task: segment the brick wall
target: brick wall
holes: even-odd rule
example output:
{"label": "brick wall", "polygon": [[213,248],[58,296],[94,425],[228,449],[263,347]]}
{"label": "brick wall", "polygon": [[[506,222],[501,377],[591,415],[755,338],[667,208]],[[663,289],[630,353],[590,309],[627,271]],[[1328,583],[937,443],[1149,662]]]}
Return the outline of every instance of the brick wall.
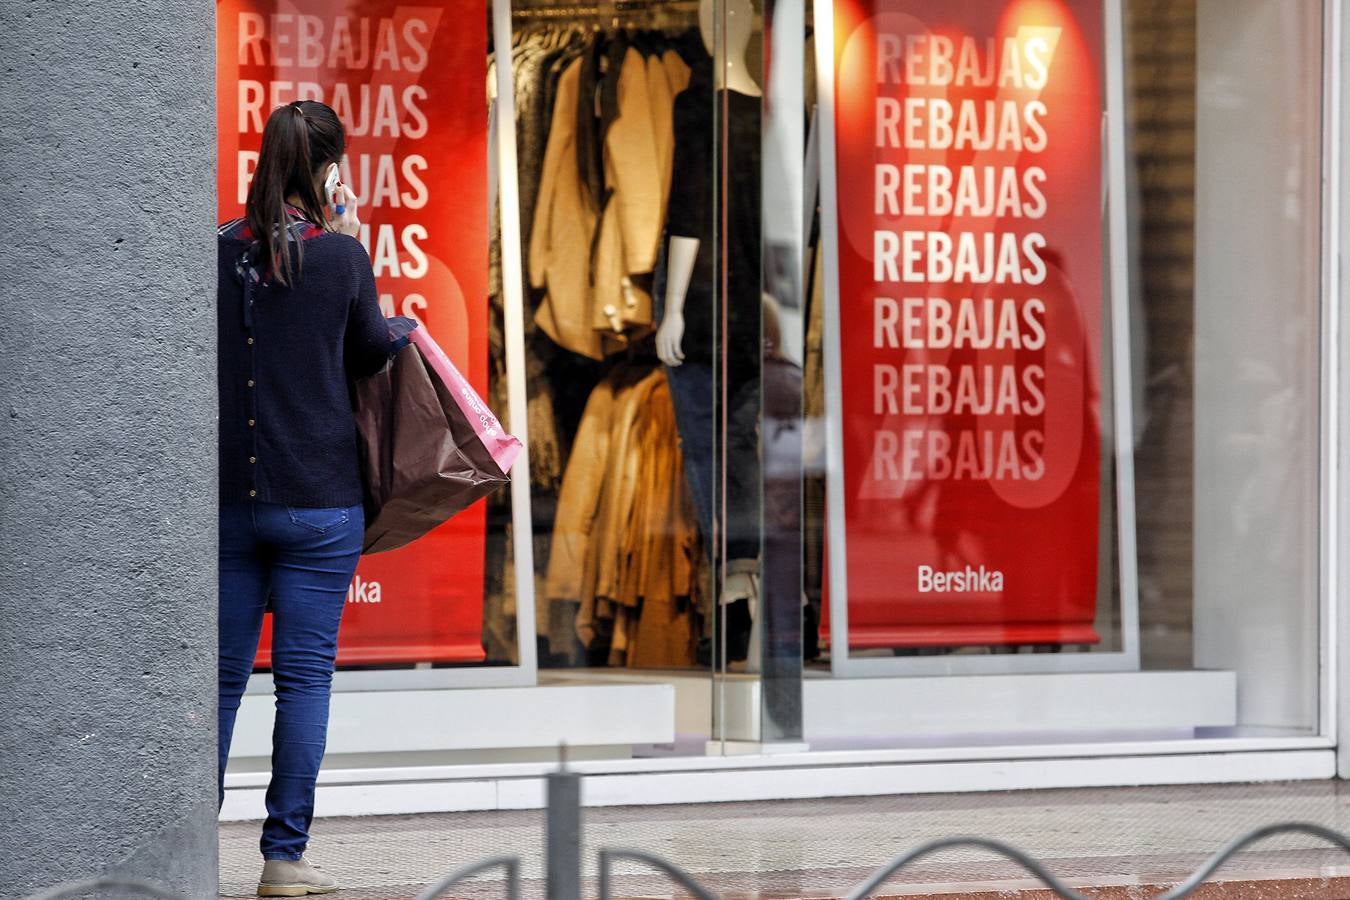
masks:
{"label": "brick wall", "polygon": [[1145,664],[1149,667],[1190,667],[1191,655],[1194,379],[1193,375],[1196,78],[1196,0],[1128,0],[1127,8],[1128,112],[1132,145],[1132,273],[1136,336],[1135,385],[1142,389],[1143,403],[1136,406],[1136,435],[1143,431],[1136,449],[1137,507],[1141,618]]}

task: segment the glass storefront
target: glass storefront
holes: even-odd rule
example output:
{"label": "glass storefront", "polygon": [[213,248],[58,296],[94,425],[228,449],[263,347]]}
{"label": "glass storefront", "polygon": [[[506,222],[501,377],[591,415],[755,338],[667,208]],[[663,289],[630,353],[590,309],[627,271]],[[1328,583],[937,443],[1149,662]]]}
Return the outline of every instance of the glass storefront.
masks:
{"label": "glass storefront", "polygon": [[[410,547],[364,558],[344,618],[327,767],[342,770],[547,763],[567,744],[570,759],[654,770],[674,759],[845,754],[1055,746],[1068,755],[1265,749],[1329,734],[1328,411],[1327,11],[1303,0],[488,0],[427,3],[217,0],[222,220],[240,204],[267,111],[299,97],[328,101],[349,126],[347,181],[357,189],[386,312],[420,319],[527,450],[510,485]],[[266,766],[270,690],[264,654],[238,725],[231,784],[245,789]]]}
{"label": "glass storefront", "polygon": [[[1085,687],[1098,672],[1141,673],[1128,692],[1170,712],[1203,695],[1195,713],[1134,717],[1135,726],[1204,735],[1317,733],[1319,716],[1323,261],[1323,12],[1317,4],[1087,3],[958,3],[904,15],[889,4],[834,3],[836,171],[838,299],[826,306],[826,409],[836,409],[829,501],[836,509],[825,546],[845,548],[825,585],[844,597],[826,605],[847,627],[847,643],[831,640],[832,674],[880,677],[1074,673]],[[1094,718],[1063,708],[1045,677],[1017,690],[1019,724],[1041,720],[1051,732]]]}
{"label": "glass storefront", "polygon": [[1320,3],[1201,3],[1127,5],[1131,114],[1131,303],[1137,336],[1131,347],[1134,402],[1139,412],[1134,444],[1142,662],[1147,669],[1233,670],[1238,677],[1238,728],[1313,733],[1319,728],[1324,497],[1324,326],[1326,320],[1324,210],[1324,12]]}

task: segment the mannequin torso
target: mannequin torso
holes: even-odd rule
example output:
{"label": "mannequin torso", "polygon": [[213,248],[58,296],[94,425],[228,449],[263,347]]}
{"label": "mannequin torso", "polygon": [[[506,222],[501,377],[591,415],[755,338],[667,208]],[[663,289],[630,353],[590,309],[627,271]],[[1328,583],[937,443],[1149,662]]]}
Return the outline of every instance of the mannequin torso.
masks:
{"label": "mannequin torso", "polygon": [[[725,39],[721,48],[715,46],[714,0],[700,0],[700,31],[705,47],[714,59],[715,86],[718,91],[726,90],[751,98],[762,97],[762,90],[750,74],[745,62],[745,56],[753,27],[753,9],[750,0],[729,0],[725,20]],[[671,233],[667,249],[667,277],[664,312],[656,337],[658,357],[668,366],[678,366],[685,361],[685,302],[700,247],[700,240],[696,237]],[[759,173],[742,173],[749,177],[758,177]],[[719,54],[722,58],[722,65],[715,63]]]}

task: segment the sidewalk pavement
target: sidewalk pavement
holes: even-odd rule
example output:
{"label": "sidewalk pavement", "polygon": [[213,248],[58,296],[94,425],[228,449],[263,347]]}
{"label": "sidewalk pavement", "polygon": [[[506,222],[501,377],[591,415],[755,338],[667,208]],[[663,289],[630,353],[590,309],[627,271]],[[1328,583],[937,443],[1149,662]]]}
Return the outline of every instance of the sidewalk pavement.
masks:
{"label": "sidewalk pavement", "polygon": [[[1340,782],[1074,790],[598,809],[585,810],[585,896],[596,896],[594,851],[603,846],[639,849],[662,855],[726,898],[838,898],[893,856],[933,838],[969,835],[997,838],[1029,852],[1070,884],[1105,900],[1147,898],[1183,880],[1230,839],[1261,826],[1284,821],[1312,822],[1350,834],[1350,786]],[[493,855],[518,854],[522,860],[525,897],[544,897],[543,812],[533,811],[326,819],[316,819],[309,856],[345,885],[333,900],[410,899],[441,874]],[[1350,855],[1305,836],[1283,836],[1237,856],[1198,897],[1321,900],[1350,898]],[[916,863],[877,896],[963,898],[1052,897],[1013,863],[977,850],[952,850]],[[228,897],[252,896],[260,866],[257,823],[230,823],[221,826],[221,894]],[[617,867],[619,897],[678,897],[683,893],[661,876],[633,865]],[[447,894],[459,898],[503,898],[501,876],[493,875]]]}

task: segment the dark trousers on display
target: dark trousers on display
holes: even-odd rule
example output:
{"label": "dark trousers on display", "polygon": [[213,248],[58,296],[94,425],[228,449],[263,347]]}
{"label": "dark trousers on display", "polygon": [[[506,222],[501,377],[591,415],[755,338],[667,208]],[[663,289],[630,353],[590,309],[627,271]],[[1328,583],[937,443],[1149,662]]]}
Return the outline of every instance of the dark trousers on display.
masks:
{"label": "dark trousers on display", "polygon": [[299,860],[307,846],[313,813],[316,779],[325,750],[332,677],[336,656],[338,628],[363,544],[364,520],[362,508],[302,509],[261,503],[221,506],[219,540],[219,744],[220,799],[223,803],[223,778],[237,712],[252,668],[269,596],[273,610],[272,671],[276,694],[276,717],[273,735],[272,776],[266,796],[267,815],[260,845],[264,858]]}
{"label": "dark trousers on display", "polygon": [[[757,378],[731,379],[727,415],[727,499],[726,518],[727,560],[755,560],[760,554],[760,473],[758,439],[759,389]],[[687,362],[679,366],[666,368],[679,433],[685,473],[703,535],[705,552],[711,557],[716,480],[715,443],[714,439],[717,407],[712,368],[708,363]]]}
{"label": "dark trousers on display", "polygon": [[[753,571],[760,555],[760,470],[758,428],[760,397],[758,380],[735,371],[728,377],[726,502],[725,511],[726,564],[729,571],[747,567]],[[718,398],[714,391],[713,368],[707,363],[689,362],[666,370],[680,438],[685,476],[694,502],[707,559],[713,559],[713,543],[717,462],[715,435]],[[736,661],[746,659],[752,622],[746,600],[740,600],[725,608],[727,660]],[[713,586],[715,597],[721,586]]]}

